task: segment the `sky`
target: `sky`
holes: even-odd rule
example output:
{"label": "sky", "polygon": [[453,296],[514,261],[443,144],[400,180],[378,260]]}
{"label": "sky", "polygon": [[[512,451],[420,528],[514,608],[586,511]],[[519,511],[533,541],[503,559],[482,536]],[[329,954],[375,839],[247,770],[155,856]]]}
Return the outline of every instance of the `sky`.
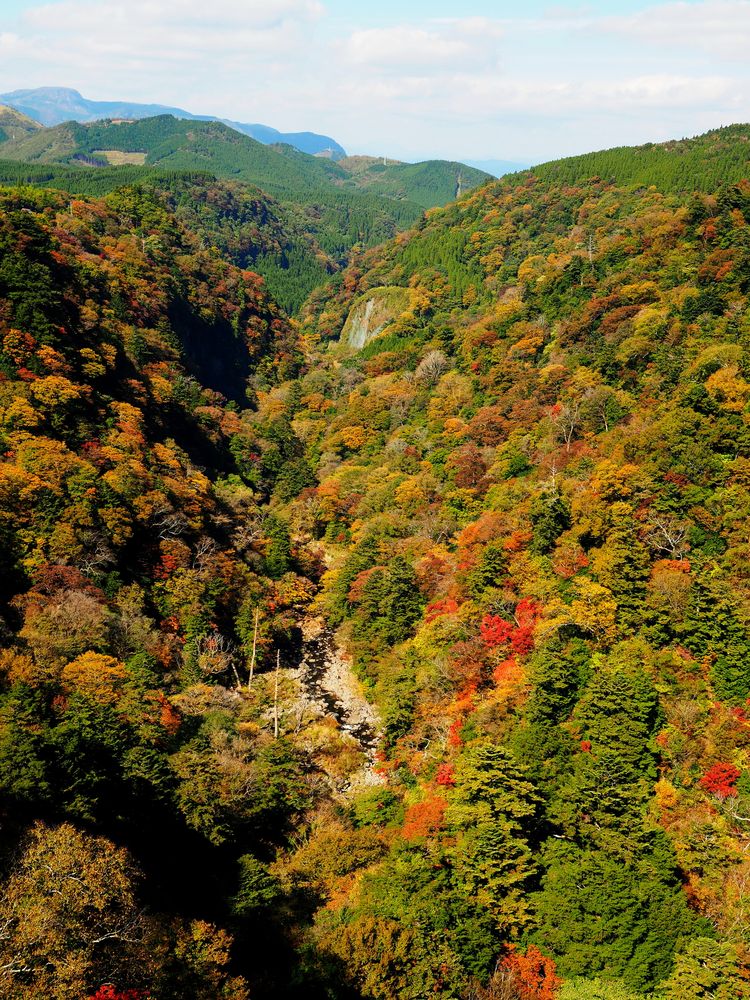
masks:
{"label": "sky", "polygon": [[36,86],[68,86],[95,100],[129,100],[176,105],[192,112],[271,125],[283,131],[310,130],[332,135],[350,152],[382,154],[412,160],[433,157],[468,160],[499,159],[530,163],[606,147],[694,135],[720,125],[750,120],[750,0],[602,0],[595,4],[493,0],[371,0],[0,0],[0,92]]}

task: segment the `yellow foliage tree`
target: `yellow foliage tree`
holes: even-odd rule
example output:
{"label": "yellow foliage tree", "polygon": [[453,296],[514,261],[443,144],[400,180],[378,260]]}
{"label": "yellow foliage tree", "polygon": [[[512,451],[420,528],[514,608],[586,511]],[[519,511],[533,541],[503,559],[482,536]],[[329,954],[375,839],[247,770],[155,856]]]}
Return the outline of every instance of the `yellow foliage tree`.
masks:
{"label": "yellow foliage tree", "polygon": [[617,636],[616,618],[617,604],[609,590],[587,578],[583,577],[573,581],[577,595],[571,604],[570,609],[573,622],[580,628],[589,633],[602,645],[609,645]]}
{"label": "yellow foliage tree", "polygon": [[705,384],[707,392],[723,409],[733,413],[738,413],[743,410],[750,396],[750,385],[741,375],[739,369],[736,365],[721,368],[708,377]]}
{"label": "yellow foliage tree", "polygon": [[367,431],[363,426],[354,425],[343,429],[340,433],[340,438],[345,447],[351,450],[357,450],[361,448],[367,440]]}
{"label": "yellow foliage tree", "polygon": [[61,375],[49,375],[34,381],[32,388],[32,394],[42,407],[49,410],[55,410],[62,407],[86,394],[88,387],[77,385]]}
{"label": "yellow foliage tree", "polygon": [[127,677],[125,665],[113,657],[87,650],[63,668],[62,675],[63,684],[68,690],[80,693],[103,705],[115,703],[120,696],[123,685]]}

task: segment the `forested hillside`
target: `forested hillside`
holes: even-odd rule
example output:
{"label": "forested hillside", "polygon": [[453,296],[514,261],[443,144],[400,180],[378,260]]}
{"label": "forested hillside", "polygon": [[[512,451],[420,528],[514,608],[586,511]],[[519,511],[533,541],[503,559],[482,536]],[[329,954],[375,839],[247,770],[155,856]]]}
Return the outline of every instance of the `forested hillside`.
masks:
{"label": "forested hillside", "polygon": [[[261,187],[264,196],[274,198],[290,229],[298,229],[338,265],[346,263],[352,247],[361,243],[372,247],[414,223],[423,212],[419,205],[358,191],[350,191],[333,182],[338,167],[330,161],[309,156],[287,147],[274,150],[217,122],[187,122],[164,116],[123,125],[97,123],[89,126],[72,123],[45,130],[23,141],[1,143],[0,177],[7,183],[32,183],[84,194],[100,194],[126,183],[162,184],[177,173],[210,176],[250,185],[253,198]],[[297,308],[311,289],[302,280],[288,307]],[[113,162],[113,153],[126,154],[120,163]],[[102,149],[111,155],[105,159]]]}
{"label": "forested hillside", "polygon": [[[287,318],[251,265],[287,232],[269,200],[196,174],[86,198],[25,186],[0,194],[0,544],[2,548],[0,686],[0,995],[68,1000],[277,1000],[694,1000],[750,998],[750,587],[747,570],[750,505],[750,182],[714,177],[710,138],[703,180],[684,193],[664,175],[645,186],[560,162],[566,181],[528,172],[474,191],[376,249],[354,249],[352,263],[310,294],[297,322]],[[345,674],[348,648],[380,731],[362,736],[333,697],[316,710],[299,660],[313,649]],[[310,627],[337,629],[335,656],[310,642]],[[677,159],[703,146],[699,140],[670,149]],[[727,161],[741,161],[726,135]]]}
{"label": "forested hillside", "polygon": [[[337,557],[324,582],[328,614],[342,626],[384,719],[386,793],[339,823],[333,852],[330,829],[287,861],[287,879],[312,879],[321,900],[310,939],[343,963],[349,983],[368,997],[453,997],[670,998],[748,995],[749,776],[750,596],[746,582],[748,494],[750,184],[681,196],[593,179],[567,185],[527,175],[506,180],[430,215],[418,230],[364,256],[307,306],[306,329],[321,338],[319,363],[282,398],[300,398],[293,425],[321,482],[292,507],[292,518],[328,540]],[[336,340],[350,312],[401,288],[409,294],[378,335],[357,352]],[[357,856],[363,829],[380,839],[382,857],[375,863]]]}
{"label": "forested hillside", "polygon": [[[127,124],[98,123],[83,125],[73,122],[44,130],[28,120],[29,129],[0,129],[0,184],[45,186],[80,195],[103,195],[129,183],[157,188],[191,215],[190,223],[195,232],[241,267],[250,265],[267,279],[271,293],[290,314],[296,312],[310,293],[332,272],[347,264],[352,248],[380,243],[416,222],[424,208],[451,201],[459,192],[488,179],[488,175],[463,165],[434,161],[418,164],[375,165],[366,173],[349,171],[328,160],[306,155],[288,146],[268,147],[217,122],[185,121],[166,115]],[[14,120],[24,118],[8,109]]]}
{"label": "forested hillside", "polygon": [[490,179],[489,175],[483,175],[472,168],[458,162],[432,161],[409,163],[369,156],[351,156],[337,161],[337,166],[350,174],[349,182],[365,189],[372,189],[394,198],[412,200],[426,209],[452,201],[468,190]]}
{"label": "forested hillside", "polygon": [[661,192],[686,193],[697,191],[712,193],[721,185],[737,183],[747,178],[750,159],[750,125],[740,124],[719,128],[693,138],[635,147],[622,147],[549,162],[523,172],[560,185],[580,183],[595,176],[624,185],[656,186]]}
{"label": "forested hillside", "polygon": [[[0,184],[60,188],[73,195],[102,195],[131,184],[155,193],[186,222],[205,248],[211,248],[240,267],[251,267],[265,278],[271,294],[288,313],[294,313],[313,290],[324,282],[329,274],[339,269],[342,259],[334,259],[320,247],[301,208],[284,206],[254,186],[230,181],[218,181],[209,173],[197,171],[174,171],[128,165],[93,171],[61,167],[0,161]],[[362,231],[354,229],[349,238],[353,241]],[[390,224],[380,236],[392,231]]]}
{"label": "forested hillside", "polygon": [[36,122],[12,108],[0,104],[0,142],[24,138],[38,131],[40,127]]}
{"label": "forested hillside", "polygon": [[347,166],[324,157],[311,156],[281,142],[266,146],[220,122],[185,120],[165,114],[130,122],[101,121],[85,124],[70,122],[24,135],[3,145],[3,156],[16,161],[47,163],[87,163],[102,167],[112,162],[114,152],[134,157],[145,153],[145,164],[174,169],[209,169],[219,176],[240,179],[256,184],[273,194],[299,199],[331,184],[356,189],[366,187],[370,193],[431,207],[454,199],[457,185],[465,191],[490,179],[490,175],[464,164],[435,160],[414,164],[374,162],[368,169],[349,170]]}
{"label": "forested hillside", "polygon": [[[490,179],[488,174],[465,165],[440,161],[411,164],[376,165],[366,173],[349,171],[328,159],[307,155],[287,145],[266,146],[220,122],[181,120],[166,114],[133,122],[67,123],[1,143],[0,152],[6,162],[0,165],[0,179],[61,186],[82,193],[100,193],[124,182],[148,181],[152,171],[208,173],[218,178],[253,185],[280,202],[295,227],[305,233],[337,264],[345,264],[354,245],[377,245],[416,222],[424,209],[452,201],[458,194]],[[288,303],[296,309],[312,288],[292,275],[285,292],[294,281],[300,290]]]}
{"label": "forested hillside", "polygon": [[[277,940],[263,913],[276,891],[263,865],[322,791],[312,755],[295,736],[273,739],[265,679],[246,692],[249,658],[259,670],[273,648],[291,648],[298,609],[309,600],[317,567],[294,549],[285,525],[265,504],[273,488],[294,492],[313,480],[303,461],[294,459],[282,425],[252,422],[257,397],[298,370],[302,357],[295,329],[267,296],[261,279],[208,251],[156,197],[129,189],[93,203],[27,190],[4,190],[0,210],[0,420],[3,449],[0,477],[1,606],[0,784],[2,791],[3,934],[0,940],[0,993],[5,997],[246,997],[245,969],[258,981],[271,972]],[[232,925],[243,958],[230,959]],[[336,737],[332,733],[326,751],[335,755]]]}

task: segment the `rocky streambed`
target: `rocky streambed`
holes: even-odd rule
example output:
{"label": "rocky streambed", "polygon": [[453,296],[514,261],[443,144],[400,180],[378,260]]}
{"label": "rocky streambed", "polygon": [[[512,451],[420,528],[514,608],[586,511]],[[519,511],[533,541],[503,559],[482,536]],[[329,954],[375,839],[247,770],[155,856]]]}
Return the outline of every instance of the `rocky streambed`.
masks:
{"label": "rocky streambed", "polygon": [[376,710],[365,698],[361,685],[353,672],[350,659],[337,641],[334,630],[320,617],[311,617],[302,623],[302,644],[298,666],[291,673],[299,685],[302,699],[317,715],[333,719],[341,730],[352,738],[364,755],[366,761],[360,771],[353,775],[349,784],[352,788],[382,783],[382,778],[374,769],[380,741],[380,722]]}

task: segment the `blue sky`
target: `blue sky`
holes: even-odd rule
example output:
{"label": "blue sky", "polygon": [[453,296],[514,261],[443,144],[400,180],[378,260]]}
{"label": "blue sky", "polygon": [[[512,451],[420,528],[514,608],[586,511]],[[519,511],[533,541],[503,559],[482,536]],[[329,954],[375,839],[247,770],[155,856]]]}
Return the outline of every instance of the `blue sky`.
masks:
{"label": "blue sky", "polygon": [[0,91],[44,85],[72,86],[90,98],[159,102],[245,121],[261,121],[284,130],[310,129],[331,134],[353,152],[383,153],[408,159],[436,156],[477,160],[493,158],[532,162],[606,146],[692,135],[718,125],[750,120],[750,0],[604,0],[599,3],[465,0],[462,5],[444,0],[383,0],[367,3],[339,0],[41,0],[2,0],[0,7]]}

